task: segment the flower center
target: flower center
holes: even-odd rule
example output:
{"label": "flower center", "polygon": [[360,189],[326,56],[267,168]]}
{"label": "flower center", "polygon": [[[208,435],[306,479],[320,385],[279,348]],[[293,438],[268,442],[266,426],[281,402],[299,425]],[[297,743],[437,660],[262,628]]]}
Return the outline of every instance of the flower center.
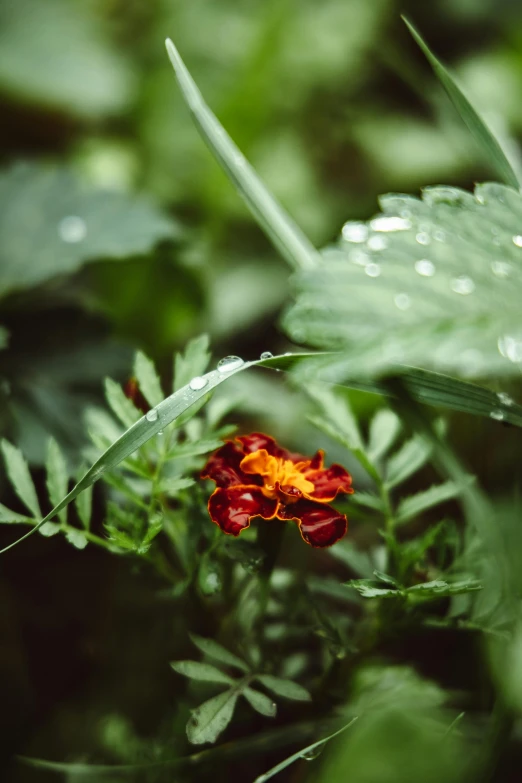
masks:
{"label": "flower center", "polygon": [[264,484],[262,491],[265,496],[272,498],[278,497],[284,503],[296,502],[302,495],[313,492],[314,484],[306,479],[304,471],[309,465],[308,461],[296,463],[269,455],[264,448],[246,456],[239,465],[245,474],[260,475],[263,479]]}

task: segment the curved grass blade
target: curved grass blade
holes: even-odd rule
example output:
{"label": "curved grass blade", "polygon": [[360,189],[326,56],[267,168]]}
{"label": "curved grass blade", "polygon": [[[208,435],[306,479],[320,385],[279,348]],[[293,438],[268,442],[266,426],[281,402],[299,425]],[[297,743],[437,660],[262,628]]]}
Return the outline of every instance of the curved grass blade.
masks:
{"label": "curved grass blade", "polygon": [[[327,370],[334,366],[335,353],[297,353],[244,363],[230,372],[224,373],[214,370],[201,377],[205,382],[201,389],[195,390],[186,385],[167,398],[141,418],[106,450],[72,489],[41,521],[26,534],[0,550],[1,555],[34,533],[45,523],[49,521],[86,489],[94,484],[104,472],[116,466],[151,438],[180,417],[193,405],[202,404],[207,394],[234,374],[249,368],[259,366],[286,371],[293,370],[306,362],[307,372],[303,373],[301,381],[305,383],[312,363],[312,376],[315,382],[319,378],[321,369],[325,371],[324,380],[329,381]],[[482,387],[434,372],[403,366],[401,379],[410,395],[418,402],[487,417],[522,428],[522,406],[512,402],[503,402],[498,394]],[[340,385],[386,396],[391,396],[390,388],[384,383],[345,379],[344,374]]]}
{"label": "curved grass blade", "polygon": [[203,138],[227,175],[244,199],[258,222],[278,250],[294,269],[309,269],[319,264],[319,256],[313,245],[276,200],[259,178],[255,171],[232,140],[204,101],[202,96],[172,41],[167,38],[166,48],[182,93]]}
{"label": "curved grass blade", "polygon": [[255,779],[254,783],[263,783],[273,777],[299,759],[312,759],[315,755],[319,755],[324,745],[331,740],[352,726],[358,718],[354,717],[350,722],[337,731],[322,739],[311,744],[295,753]]}
{"label": "curved grass blade", "polygon": [[499,142],[483,120],[462,92],[451,75],[431,51],[419,33],[406,17],[401,16],[414,39],[424,53],[436,75],[446,91],[460,116],[502,181],[519,191],[521,185],[513,168]]}

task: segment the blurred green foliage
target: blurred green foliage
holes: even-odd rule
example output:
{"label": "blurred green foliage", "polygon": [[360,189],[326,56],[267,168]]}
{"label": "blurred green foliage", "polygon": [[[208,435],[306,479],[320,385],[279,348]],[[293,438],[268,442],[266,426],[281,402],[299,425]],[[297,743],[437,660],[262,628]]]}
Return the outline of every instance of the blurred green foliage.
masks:
{"label": "blurred green foliage", "polygon": [[[374,396],[354,391],[336,400],[307,388],[316,411],[299,388],[261,371],[256,377],[243,372],[218,392],[204,414],[187,422],[169,475],[149,493],[168,521],[126,505],[129,494],[149,503],[148,489],[116,473],[77,506],[69,526],[65,515],[0,564],[3,765],[15,751],[34,757],[151,765],[173,759],[178,767],[136,773],[135,780],[252,780],[292,751],[328,735],[357,715],[358,720],[326,746],[322,759],[285,768],[278,779],[367,783],[452,780],[506,780],[520,765],[520,742],[503,740],[520,720],[522,698],[520,609],[520,508],[502,496],[518,485],[518,430],[502,429],[497,422],[452,416],[449,438],[496,501],[487,544],[452,500],[463,490],[435,470],[431,445],[402,427]],[[123,430],[101,409],[105,377],[125,383],[137,369],[131,362],[137,348],[154,357],[165,389],[172,379],[171,354],[205,330],[216,353],[252,356],[289,347],[278,325],[289,291],[288,272],[197,135],[165,55],[163,41],[171,35],[209,105],[271,190],[317,247],[334,241],[346,220],[367,221],[378,210],[377,195],[442,183],[461,188],[494,176],[400,22],[399,12],[408,14],[456,76],[506,147],[516,173],[522,169],[516,138],[522,134],[522,9],[512,0],[447,0],[425,4],[387,0],[78,0],[0,0],[0,433],[22,449],[32,468],[31,515],[55,500],[87,454],[96,456],[84,433],[88,430],[99,451]],[[228,430],[219,423],[232,411],[234,424],[268,431],[307,454],[320,444],[353,472],[358,489],[351,512],[352,539],[312,560],[309,552],[285,549],[267,611],[268,678],[304,679],[313,690],[314,708],[285,706],[272,730],[265,725],[272,709],[262,692],[239,705],[225,744],[184,764],[186,717],[195,704],[217,698],[198,682],[186,690],[165,663],[192,655],[187,632],[222,638],[260,671],[256,642],[239,649],[236,629],[251,629],[263,556],[252,536],[241,542],[212,538],[202,490],[186,491],[202,458]],[[360,295],[346,317],[349,292],[342,274],[322,280],[313,315],[329,325],[315,345],[355,344],[361,368],[374,372],[400,349],[413,363],[427,350],[409,309],[374,297],[377,281],[361,274]],[[447,342],[429,326],[431,364],[474,377],[498,371],[497,337],[514,334],[517,312],[516,290],[498,265],[494,289],[485,286],[481,309],[470,313],[492,346],[477,345],[465,363],[456,360],[464,296],[456,309],[440,305]],[[5,447],[12,476],[1,479],[2,498],[16,507],[16,492],[27,497],[28,470],[18,452]],[[486,207],[509,236],[522,234],[518,207],[509,215],[496,196]],[[470,223],[462,269],[484,252],[481,217]],[[114,382],[105,389],[112,410],[126,427],[134,415]],[[109,770],[63,769],[58,774],[71,781],[115,779]],[[44,769],[6,765],[6,781],[46,780]],[[143,480],[150,481],[161,443],[148,446],[137,457]],[[419,296],[420,276],[406,288],[397,262],[394,295]],[[236,626],[230,623],[223,595],[239,594]],[[86,545],[86,533],[103,538],[121,557]],[[317,324],[306,315],[295,323],[297,343]],[[514,370],[518,341],[504,344],[504,367]],[[513,264],[514,247],[506,241],[494,262]],[[2,521],[33,524],[22,508],[15,519],[1,507]],[[340,267],[354,250],[346,238],[336,252]],[[399,234],[396,253],[409,257],[411,237]],[[488,312],[494,294],[507,304],[501,314]],[[367,350],[363,317],[378,337]],[[428,588],[425,617],[414,594]],[[393,594],[391,601],[367,597],[373,589]],[[518,395],[519,375],[511,373],[509,394]],[[451,583],[479,591],[449,595]],[[173,560],[182,577],[164,580]],[[162,560],[157,537],[166,542],[167,570]],[[406,499],[388,497],[403,482]]]}

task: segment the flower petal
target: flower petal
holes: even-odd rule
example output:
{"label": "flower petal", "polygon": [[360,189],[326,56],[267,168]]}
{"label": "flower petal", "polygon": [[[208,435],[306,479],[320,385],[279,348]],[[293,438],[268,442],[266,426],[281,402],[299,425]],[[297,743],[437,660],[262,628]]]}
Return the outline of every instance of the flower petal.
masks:
{"label": "flower petal", "polygon": [[231,441],[227,441],[221,448],[211,455],[206,465],[201,474],[201,478],[208,478],[215,481],[218,487],[227,487],[237,485],[241,485],[262,484],[262,479],[258,477],[247,476],[239,467],[244,455],[240,448]]}
{"label": "flower petal", "polygon": [[301,535],[304,541],[314,547],[319,548],[331,546],[343,537],[347,531],[347,518],[332,507],[307,500],[301,500],[290,506],[281,506],[276,515],[282,519],[295,519],[298,523]]}
{"label": "flower petal", "polygon": [[295,453],[290,452],[286,449],[279,446],[273,438],[262,433],[251,433],[251,434],[235,438],[242,444],[245,455],[264,449],[272,456],[293,461],[291,462],[310,461],[305,456]]}
{"label": "flower petal", "polygon": [[351,495],[354,491],[352,487],[352,478],[345,468],[337,464],[333,464],[328,468],[316,470],[306,470],[305,475],[306,479],[314,484],[314,491],[306,493],[306,497],[319,502],[329,502],[335,499],[335,498],[340,491]]}
{"label": "flower petal", "polygon": [[238,485],[225,488],[219,486],[209,499],[208,508],[212,520],[227,534],[237,536],[250,525],[251,517],[260,516],[266,519],[272,519],[276,514],[278,503],[277,499],[270,499],[264,496],[260,488],[253,485]]}

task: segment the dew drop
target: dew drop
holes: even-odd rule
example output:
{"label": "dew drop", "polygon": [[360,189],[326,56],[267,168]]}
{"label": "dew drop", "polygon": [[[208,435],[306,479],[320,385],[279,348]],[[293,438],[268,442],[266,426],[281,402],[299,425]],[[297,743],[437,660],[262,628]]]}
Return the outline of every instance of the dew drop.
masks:
{"label": "dew drop", "polygon": [[164,433],[163,430],[161,430],[157,433],[158,437],[163,436]]}
{"label": "dew drop", "polygon": [[497,260],[491,263],[491,269],[494,275],[500,278],[507,278],[511,274],[512,268],[511,264],[507,262]]}
{"label": "dew drop", "polygon": [[365,270],[364,270],[367,275],[373,278],[375,278],[379,276],[381,272],[381,268],[378,264],[374,263],[370,263],[366,265]]}
{"label": "dew drop", "polygon": [[497,421],[501,421],[504,419],[505,415],[503,411],[499,410],[494,410],[490,412],[490,418],[491,418]]}
{"label": "dew drop", "polygon": [[262,360],[273,358],[273,354],[269,351],[265,351],[261,353],[260,358]]}
{"label": "dew drop", "polygon": [[438,229],[433,232],[433,236],[436,241],[443,242],[446,240],[446,234],[443,230],[439,229]]}
{"label": "dew drop", "polygon": [[419,244],[424,245],[429,245],[431,241],[431,239],[428,233],[424,231],[420,231],[416,236],[416,240]]}
{"label": "dew drop", "polygon": [[360,249],[354,249],[349,252],[348,256],[349,260],[353,263],[361,266],[365,266],[371,260],[367,253]]}
{"label": "dew drop", "polygon": [[147,421],[152,422],[150,423],[157,421],[158,417],[158,413],[156,409],[152,408],[151,410],[146,413],[146,417]]}
{"label": "dew drop", "polygon": [[368,228],[365,223],[350,221],[345,223],[342,229],[342,237],[345,241],[357,243],[361,243],[366,241],[368,236]]}
{"label": "dew drop", "polygon": [[512,398],[507,393],[503,392],[498,392],[497,395],[499,402],[506,406],[510,406],[514,404],[514,402]]}
{"label": "dew drop", "polygon": [[231,372],[237,369],[242,366],[244,362],[242,358],[238,356],[231,356],[233,355],[222,358],[217,364],[217,368],[220,373],[226,373]]}
{"label": "dew drop", "polygon": [[311,761],[318,757],[323,751],[325,744],[320,745],[307,751],[303,753],[301,756],[304,760]]}
{"label": "dew drop", "polygon": [[435,265],[428,259],[421,259],[415,262],[415,268],[416,272],[422,276],[431,277],[435,274]]}
{"label": "dew drop", "polygon": [[506,358],[515,363],[522,362],[522,340],[517,339],[509,335],[500,336],[497,343],[499,352]]}
{"label": "dew drop", "polygon": [[409,295],[405,293],[398,293],[394,298],[394,303],[398,309],[404,311],[410,308],[411,304],[411,299]]}
{"label": "dew drop", "polygon": [[386,249],[388,245],[388,241],[385,236],[377,235],[373,235],[368,239],[367,246],[370,249],[374,251],[380,251]]}
{"label": "dew drop", "polygon": [[64,242],[73,244],[78,243],[84,240],[87,234],[87,227],[85,221],[80,216],[71,215],[63,218],[58,225],[58,232],[60,237]]}
{"label": "dew drop", "polygon": [[515,245],[516,246],[522,248],[522,235],[516,235],[512,237],[512,240]]}
{"label": "dew drop", "polygon": [[410,220],[400,217],[383,215],[373,219],[370,223],[372,230],[379,232],[392,232],[410,229],[412,224]]}
{"label": "dew drop", "polygon": [[450,286],[452,290],[456,293],[463,295],[468,295],[472,293],[475,289],[475,285],[472,279],[467,276],[463,275],[458,277],[451,280]]}
{"label": "dew drop", "polygon": [[203,376],[196,376],[190,381],[189,386],[190,390],[197,391],[203,389],[208,383],[208,379]]}

